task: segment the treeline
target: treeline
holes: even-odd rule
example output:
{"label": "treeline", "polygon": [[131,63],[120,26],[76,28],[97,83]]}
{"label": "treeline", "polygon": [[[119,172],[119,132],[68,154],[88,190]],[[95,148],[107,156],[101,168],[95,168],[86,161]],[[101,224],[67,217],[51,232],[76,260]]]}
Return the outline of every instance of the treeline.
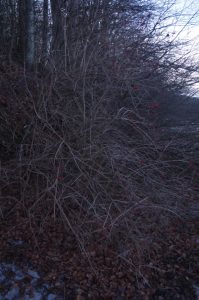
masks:
{"label": "treeline", "polygon": [[187,64],[187,58],[177,58],[175,54],[178,50],[178,45],[172,39],[172,33],[168,34],[168,25],[165,21],[168,17],[172,3],[165,1],[160,8],[153,1],[121,0],[87,0],[83,1],[79,0],[49,0],[38,1],[34,0],[0,0],[1,17],[0,26],[1,34],[0,41],[1,45],[0,50],[1,56],[10,61],[19,62],[29,68],[39,64],[45,64],[52,58],[63,68],[68,71],[74,69],[84,61],[89,61],[89,57],[94,57],[98,61],[96,65],[103,64],[112,68],[113,73],[122,74],[127,81],[138,82],[142,85],[142,94],[155,89],[155,94],[164,87],[180,92],[185,91],[192,82],[191,76],[196,69]]}

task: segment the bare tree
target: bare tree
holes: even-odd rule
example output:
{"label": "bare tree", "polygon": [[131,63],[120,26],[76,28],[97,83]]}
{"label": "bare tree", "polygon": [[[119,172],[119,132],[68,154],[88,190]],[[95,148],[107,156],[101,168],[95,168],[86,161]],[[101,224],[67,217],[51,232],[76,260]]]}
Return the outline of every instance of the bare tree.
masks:
{"label": "bare tree", "polygon": [[43,0],[43,24],[42,41],[42,55],[45,57],[47,54],[48,42],[48,0]]}
{"label": "bare tree", "polygon": [[17,52],[18,60],[22,62],[24,62],[25,54],[25,18],[26,13],[25,4],[25,0],[18,0],[18,37],[17,48]]}
{"label": "bare tree", "polygon": [[28,68],[30,68],[32,67],[34,63],[35,53],[35,29],[34,24],[35,26],[34,13],[34,1],[32,0],[26,0],[26,41],[26,50],[25,61]]}
{"label": "bare tree", "polygon": [[52,50],[56,50],[61,48],[59,47],[63,47],[64,41],[64,31],[63,16],[64,2],[66,1],[60,0],[51,0],[51,4],[52,22],[52,47],[51,45]]}

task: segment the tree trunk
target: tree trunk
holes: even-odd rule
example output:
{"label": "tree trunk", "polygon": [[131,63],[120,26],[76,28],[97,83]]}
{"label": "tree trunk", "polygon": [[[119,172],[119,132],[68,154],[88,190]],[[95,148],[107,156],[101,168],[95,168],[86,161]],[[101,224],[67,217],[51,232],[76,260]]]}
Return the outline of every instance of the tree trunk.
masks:
{"label": "tree trunk", "polygon": [[34,53],[35,51],[34,36],[35,31],[34,26],[34,9],[33,0],[26,0],[26,28],[27,32],[26,39],[26,50],[25,61],[27,68],[31,68],[33,66],[34,62]]}
{"label": "tree trunk", "polygon": [[64,41],[64,26],[62,9],[66,8],[65,7],[64,2],[66,1],[60,0],[51,0],[51,8],[53,25],[52,28],[52,51],[56,51],[61,49],[62,47],[63,49]]}
{"label": "tree trunk", "polygon": [[25,4],[25,0],[18,0],[18,34],[17,51],[17,60],[18,58],[19,62],[24,63],[25,57],[25,31],[25,17],[26,13]]}
{"label": "tree trunk", "polygon": [[43,25],[42,42],[42,55],[44,58],[47,54],[48,48],[48,0],[43,0]]}

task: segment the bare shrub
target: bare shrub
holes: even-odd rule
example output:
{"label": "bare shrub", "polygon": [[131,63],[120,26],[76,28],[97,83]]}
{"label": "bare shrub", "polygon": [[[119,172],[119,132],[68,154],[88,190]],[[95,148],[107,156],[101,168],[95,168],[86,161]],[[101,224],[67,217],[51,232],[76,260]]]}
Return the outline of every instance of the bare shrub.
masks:
{"label": "bare shrub", "polygon": [[[32,96],[34,111],[32,121],[31,142],[23,146],[20,161],[21,176],[20,180],[21,188],[21,202],[30,219],[37,220],[41,228],[45,228],[45,223],[48,218],[60,219],[73,231],[82,248],[86,246],[92,237],[100,241],[108,240],[117,242],[119,248],[124,245],[123,251],[130,242],[137,242],[138,248],[144,241],[147,245],[151,242],[154,229],[167,223],[168,217],[181,215],[183,207],[188,196],[187,192],[188,182],[181,176],[185,162],[167,160],[166,149],[159,147],[154,141],[147,126],[147,122],[134,108],[133,104],[111,112],[107,104],[112,95],[113,84],[112,74],[108,74],[101,72],[104,90],[94,85],[95,78],[85,74],[77,81],[72,79],[68,73],[62,72],[57,75],[57,81],[43,80],[39,100]],[[27,195],[32,195],[28,200]]]}
{"label": "bare shrub", "polygon": [[[63,45],[58,54],[54,49],[44,72],[35,82],[33,89],[29,88],[30,84],[27,79],[28,73],[24,77],[31,106],[31,110],[27,112],[26,105],[22,107],[22,112],[30,117],[20,146],[19,159],[2,167],[4,181],[7,185],[14,181],[20,188],[20,196],[16,199],[32,222],[38,224],[41,230],[45,228],[48,219],[58,219],[73,232],[83,250],[93,238],[100,242],[113,241],[117,244],[119,253],[128,253],[130,245],[134,244],[141,253],[149,246],[158,230],[167,223],[171,216],[180,217],[184,214],[189,192],[189,180],[183,172],[187,162],[180,156],[169,157],[168,153],[169,145],[165,146],[159,145],[152,135],[146,111],[146,105],[157,91],[160,96],[166,91],[173,90],[173,83],[178,84],[178,80],[169,85],[170,66],[168,66],[168,45],[163,42],[156,45],[152,38],[155,33],[150,26],[150,15],[152,8],[138,5],[133,8],[129,3],[125,9],[116,2],[116,7],[112,6],[105,16],[106,26],[102,28],[95,27],[101,23],[90,22],[91,27],[79,25],[82,31],[72,31],[72,19],[67,23],[71,31],[69,36],[64,36]],[[98,19],[103,20],[104,9],[98,11],[95,6]],[[145,32],[141,30],[140,19],[146,24]],[[113,26],[111,35],[107,24],[112,21]],[[87,8],[81,15],[83,21],[87,14]],[[115,21],[115,12],[122,17]]]}

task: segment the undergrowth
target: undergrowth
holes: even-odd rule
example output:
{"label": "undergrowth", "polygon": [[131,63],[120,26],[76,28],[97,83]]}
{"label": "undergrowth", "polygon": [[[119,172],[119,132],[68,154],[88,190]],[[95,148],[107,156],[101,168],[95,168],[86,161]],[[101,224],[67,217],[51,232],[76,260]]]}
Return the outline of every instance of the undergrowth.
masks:
{"label": "undergrowth", "polygon": [[[53,62],[47,66],[44,74],[37,74],[33,72],[25,72],[22,68],[15,65],[1,67],[2,88],[1,103],[2,110],[1,117],[1,133],[4,137],[1,143],[1,217],[6,219],[8,209],[20,209],[29,220],[37,226],[39,232],[45,232],[46,222],[59,222],[73,233],[79,245],[85,251],[92,239],[102,243],[113,242],[119,254],[128,256],[135,247],[141,256],[152,244],[159,230],[167,225],[174,217],[185,221],[190,203],[198,186],[193,187],[192,173],[188,161],[183,156],[183,152],[177,147],[174,154],[169,143],[163,145],[158,135],[158,129],[151,127],[151,121],[147,114],[148,108],[144,101],[145,93],[140,92],[140,85],[135,86],[123,76],[115,74],[110,66],[94,64],[86,67],[84,64],[77,69],[75,74],[64,69],[55,70]],[[150,108],[157,109],[157,105]]]}

